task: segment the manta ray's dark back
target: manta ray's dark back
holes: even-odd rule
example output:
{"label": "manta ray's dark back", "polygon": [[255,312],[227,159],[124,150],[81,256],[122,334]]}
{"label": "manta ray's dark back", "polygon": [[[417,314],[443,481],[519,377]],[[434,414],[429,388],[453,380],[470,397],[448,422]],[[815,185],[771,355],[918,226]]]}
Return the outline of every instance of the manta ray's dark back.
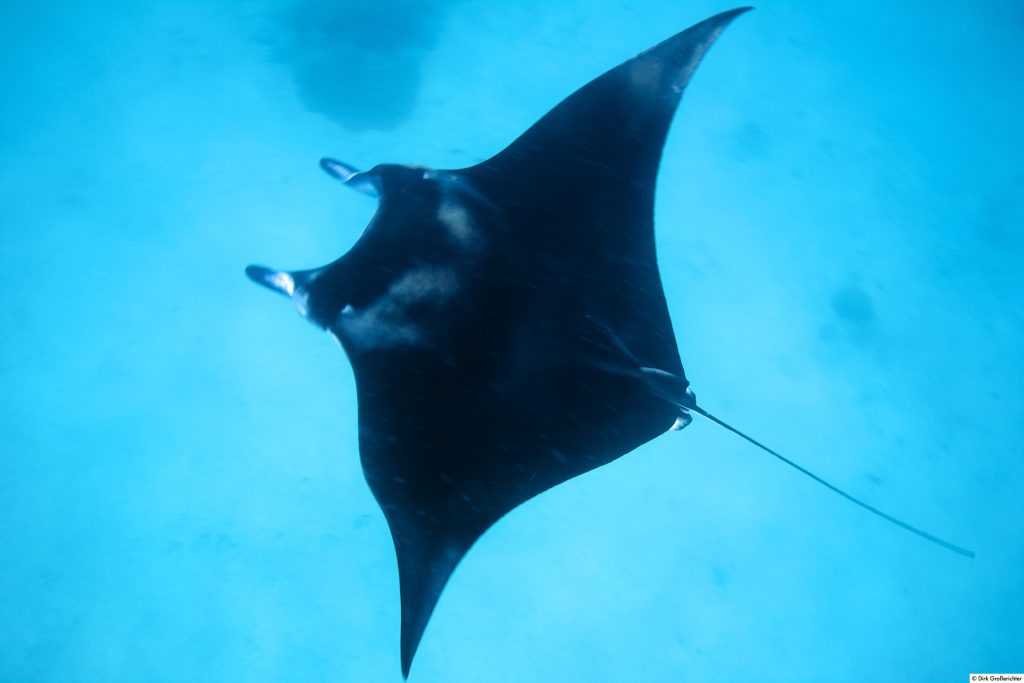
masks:
{"label": "manta ray's dark back", "polygon": [[302,314],[338,338],[352,362],[358,394],[360,455],[366,478],[389,523],[398,559],[401,596],[401,663],[405,675],[444,585],[466,551],[498,519],[536,494],[617,458],[672,428],[687,425],[694,402],[681,364],[657,267],[653,227],[655,181],[664,140],[684,88],[706,51],[742,8],[709,18],[615,68],[573,93],[498,155],[472,168],[449,171],[386,164],[361,173],[339,162],[324,160],[324,168],[347,184],[379,197],[379,210],[350,252],[322,269],[287,272],[250,265],[249,277],[292,298]]}

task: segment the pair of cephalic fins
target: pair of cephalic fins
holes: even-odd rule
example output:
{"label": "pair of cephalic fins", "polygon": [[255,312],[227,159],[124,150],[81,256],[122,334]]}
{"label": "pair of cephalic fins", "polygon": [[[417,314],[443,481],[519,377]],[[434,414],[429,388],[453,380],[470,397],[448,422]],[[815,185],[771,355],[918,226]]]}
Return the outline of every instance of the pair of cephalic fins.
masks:
{"label": "pair of cephalic fins", "polygon": [[288,272],[250,265],[250,278],[293,299],[302,315],[338,339],[352,363],[358,395],[360,456],[365,476],[386,517],[397,553],[401,596],[401,664],[406,676],[427,622],[452,571],[471,545],[504,514],[549,488],[612,461],[672,428],[686,426],[695,412],[727,428],[857,504],[918,535],[963,555],[973,554],[905,524],[847,494],[707,413],[697,404],[683,370],[656,263],[653,224],[655,182],[663,144],[681,95],[702,57],[724,28],[747,8],[722,13],[692,27],[607,72],[569,96],[498,155],[473,167],[450,171],[384,164],[363,173],[335,160],[323,160],[324,169],[348,185],[380,199],[376,215],[349,252],[323,268]]}

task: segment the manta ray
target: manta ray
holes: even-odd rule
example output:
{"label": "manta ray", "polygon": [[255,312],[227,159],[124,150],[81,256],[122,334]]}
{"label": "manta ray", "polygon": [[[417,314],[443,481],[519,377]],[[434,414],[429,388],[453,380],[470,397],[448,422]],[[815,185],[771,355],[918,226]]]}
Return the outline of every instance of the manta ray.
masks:
{"label": "manta ray", "polygon": [[366,479],[387,520],[397,556],[401,604],[401,669],[405,677],[434,607],[456,565],[483,533],[511,510],[544,491],[616,459],[664,433],[687,426],[696,413],[737,434],[872,513],[960,554],[972,553],[908,525],[842,491],[708,413],[698,403],[683,368],[657,264],[653,219],[656,179],[666,135],[683,92],[704,55],[730,22],[750,8],[740,8],[710,17],[612,69],[570,95],[496,156],[457,171],[384,163],[363,172],[333,159],[320,160],[324,170],[345,185],[380,200],[374,217],[350,250],[332,263],[312,270],[283,271],[254,265],[245,269],[250,279],[290,298],[302,316],[337,339],[352,363],[358,400],[359,453]]}

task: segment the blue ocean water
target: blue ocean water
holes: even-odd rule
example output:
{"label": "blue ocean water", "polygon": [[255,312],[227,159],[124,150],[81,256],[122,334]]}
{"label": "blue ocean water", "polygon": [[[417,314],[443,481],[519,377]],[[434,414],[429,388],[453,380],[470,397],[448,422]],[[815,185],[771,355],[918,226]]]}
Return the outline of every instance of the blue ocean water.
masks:
{"label": "blue ocean water", "polygon": [[[366,168],[382,160],[461,168],[495,153],[574,88],[646,47],[729,6],[709,2],[317,0],[4,4],[0,9],[0,255],[5,289],[0,323],[0,682],[399,681],[397,575],[389,533],[358,466],[352,370],[335,345],[241,273],[250,261],[301,268],[326,263],[349,247],[373,212],[373,201],[340,188],[316,168],[326,154]],[[658,246],[665,288],[688,376],[704,405],[792,458],[893,514],[978,552],[967,561],[873,518],[709,423],[699,422],[528,502],[491,529],[460,565],[439,604],[412,667],[415,681],[960,681],[973,671],[1024,671],[1024,343],[1024,130],[1024,10],[1018,2],[766,2],[734,24],[712,50],[689,87],[666,146],[656,202]]]}

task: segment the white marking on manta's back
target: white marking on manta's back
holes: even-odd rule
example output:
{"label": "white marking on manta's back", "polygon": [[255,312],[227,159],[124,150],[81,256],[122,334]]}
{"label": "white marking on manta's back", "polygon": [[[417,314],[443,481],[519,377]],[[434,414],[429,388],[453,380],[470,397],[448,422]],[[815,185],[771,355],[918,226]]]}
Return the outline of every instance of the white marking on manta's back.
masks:
{"label": "white marking on manta's back", "polygon": [[438,208],[437,220],[445,226],[456,243],[465,248],[474,248],[479,242],[479,236],[470,211],[460,202],[454,198],[447,196],[442,199]]}
{"label": "white marking on manta's back", "polygon": [[440,307],[449,301],[459,291],[459,279],[454,269],[441,267],[423,267],[408,272],[391,284],[383,295],[360,309],[347,305],[339,315],[334,326],[354,350],[362,351],[403,346],[422,346],[430,343],[429,334],[419,322],[409,317],[408,312],[414,306]]}

